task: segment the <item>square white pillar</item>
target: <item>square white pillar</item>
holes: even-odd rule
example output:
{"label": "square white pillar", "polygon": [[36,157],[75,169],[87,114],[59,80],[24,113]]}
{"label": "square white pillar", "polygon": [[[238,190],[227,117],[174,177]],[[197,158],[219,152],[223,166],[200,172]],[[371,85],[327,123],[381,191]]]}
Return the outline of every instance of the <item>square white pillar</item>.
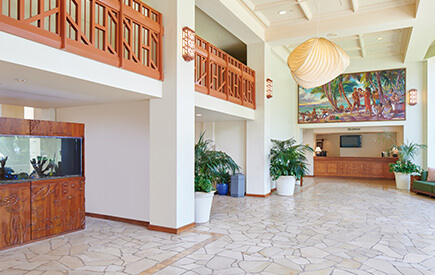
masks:
{"label": "square white pillar", "polygon": [[188,228],[194,224],[194,130],[195,125],[194,106],[194,62],[186,62],[182,57],[181,51],[182,45],[182,27],[187,26],[194,30],[195,0],[160,0],[156,1],[148,1],[151,6],[163,14],[163,23],[165,31],[163,38],[163,67],[164,71],[163,98],[150,100],[150,229],[175,233],[182,229]]}
{"label": "square white pillar", "polygon": [[270,105],[265,96],[265,83],[269,70],[269,60],[271,53],[270,47],[265,43],[248,44],[247,48],[248,52],[248,66],[256,71],[256,108],[254,121],[248,121],[246,125],[247,154],[246,157],[246,195],[266,196],[270,194],[270,181],[269,162],[270,140]]}

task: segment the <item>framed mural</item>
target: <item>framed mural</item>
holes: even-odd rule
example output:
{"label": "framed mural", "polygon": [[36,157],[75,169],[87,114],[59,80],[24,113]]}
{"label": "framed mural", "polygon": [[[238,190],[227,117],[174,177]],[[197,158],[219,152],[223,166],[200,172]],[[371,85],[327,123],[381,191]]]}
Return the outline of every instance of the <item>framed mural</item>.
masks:
{"label": "framed mural", "polygon": [[339,76],[330,82],[322,86],[309,89],[299,87],[298,120],[299,124],[308,123],[354,122],[367,121],[378,121],[405,120],[406,116],[406,69],[391,70],[344,74]]}

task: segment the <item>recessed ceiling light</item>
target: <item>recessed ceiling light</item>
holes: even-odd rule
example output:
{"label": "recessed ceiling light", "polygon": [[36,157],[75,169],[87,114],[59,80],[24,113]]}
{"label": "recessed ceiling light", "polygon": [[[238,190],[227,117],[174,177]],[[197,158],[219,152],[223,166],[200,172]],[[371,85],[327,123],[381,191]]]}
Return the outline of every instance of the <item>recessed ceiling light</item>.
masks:
{"label": "recessed ceiling light", "polygon": [[385,39],[382,37],[377,37],[378,42],[379,41]]}
{"label": "recessed ceiling light", "polygon": [[198,117],[201,117],[203,115],[199,113],[195,115]]}
{"label": "recessed ceiling light", "polygon": [[279,15],[283,15],[287,13],[287,11],[283,10],[282,10],[278,12]]}
{"label": "recessed ceiling light", "polygon": [[25,82],[26,80],[22,78],[15,78],[16,81],[21,82]]}

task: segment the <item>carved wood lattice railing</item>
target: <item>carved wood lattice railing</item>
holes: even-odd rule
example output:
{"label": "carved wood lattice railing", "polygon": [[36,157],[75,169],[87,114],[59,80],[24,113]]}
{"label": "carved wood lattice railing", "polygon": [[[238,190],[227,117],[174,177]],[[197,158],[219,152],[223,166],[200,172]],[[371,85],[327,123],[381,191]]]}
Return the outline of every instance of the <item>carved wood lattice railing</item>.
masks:
{"label": "carved wood lattice railing", "polygon": [[158,12],[139,1],[133,0],[0,0],[0,30],[47,45],[115,66],[119,67],[157,79],[163,80],[162,57],[162,15]]}
{"label": "carved wood lattice railing", "polygon": [[251,108],[255,110],[255,71],[235,59],[223,51],[197,36],[196,37],[195,79],[195,90],[199,92]]}

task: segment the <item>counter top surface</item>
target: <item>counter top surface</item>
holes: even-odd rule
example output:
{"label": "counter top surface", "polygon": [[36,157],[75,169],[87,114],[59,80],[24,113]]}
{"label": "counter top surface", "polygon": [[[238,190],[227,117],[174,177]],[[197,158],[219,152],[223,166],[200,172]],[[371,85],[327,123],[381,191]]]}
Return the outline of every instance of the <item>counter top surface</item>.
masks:
{"label": "counter top surface", "polygon": [[399,158],[395,157],[325,157],[315,156],[314,159],[317,160],[342,160],[361,161],[367,160],[380,161],[395,161]]}
{"label": "counter top surface", "polygon": [[79,175],[72,175],[70,176],[59,176],[55,177],[39,178],[28,179],[16,180],[0,180],[0,186],[5,185],[22,183],[38,181],[49,180],[61,179],[68,178],[79,178],[83,176]]}

